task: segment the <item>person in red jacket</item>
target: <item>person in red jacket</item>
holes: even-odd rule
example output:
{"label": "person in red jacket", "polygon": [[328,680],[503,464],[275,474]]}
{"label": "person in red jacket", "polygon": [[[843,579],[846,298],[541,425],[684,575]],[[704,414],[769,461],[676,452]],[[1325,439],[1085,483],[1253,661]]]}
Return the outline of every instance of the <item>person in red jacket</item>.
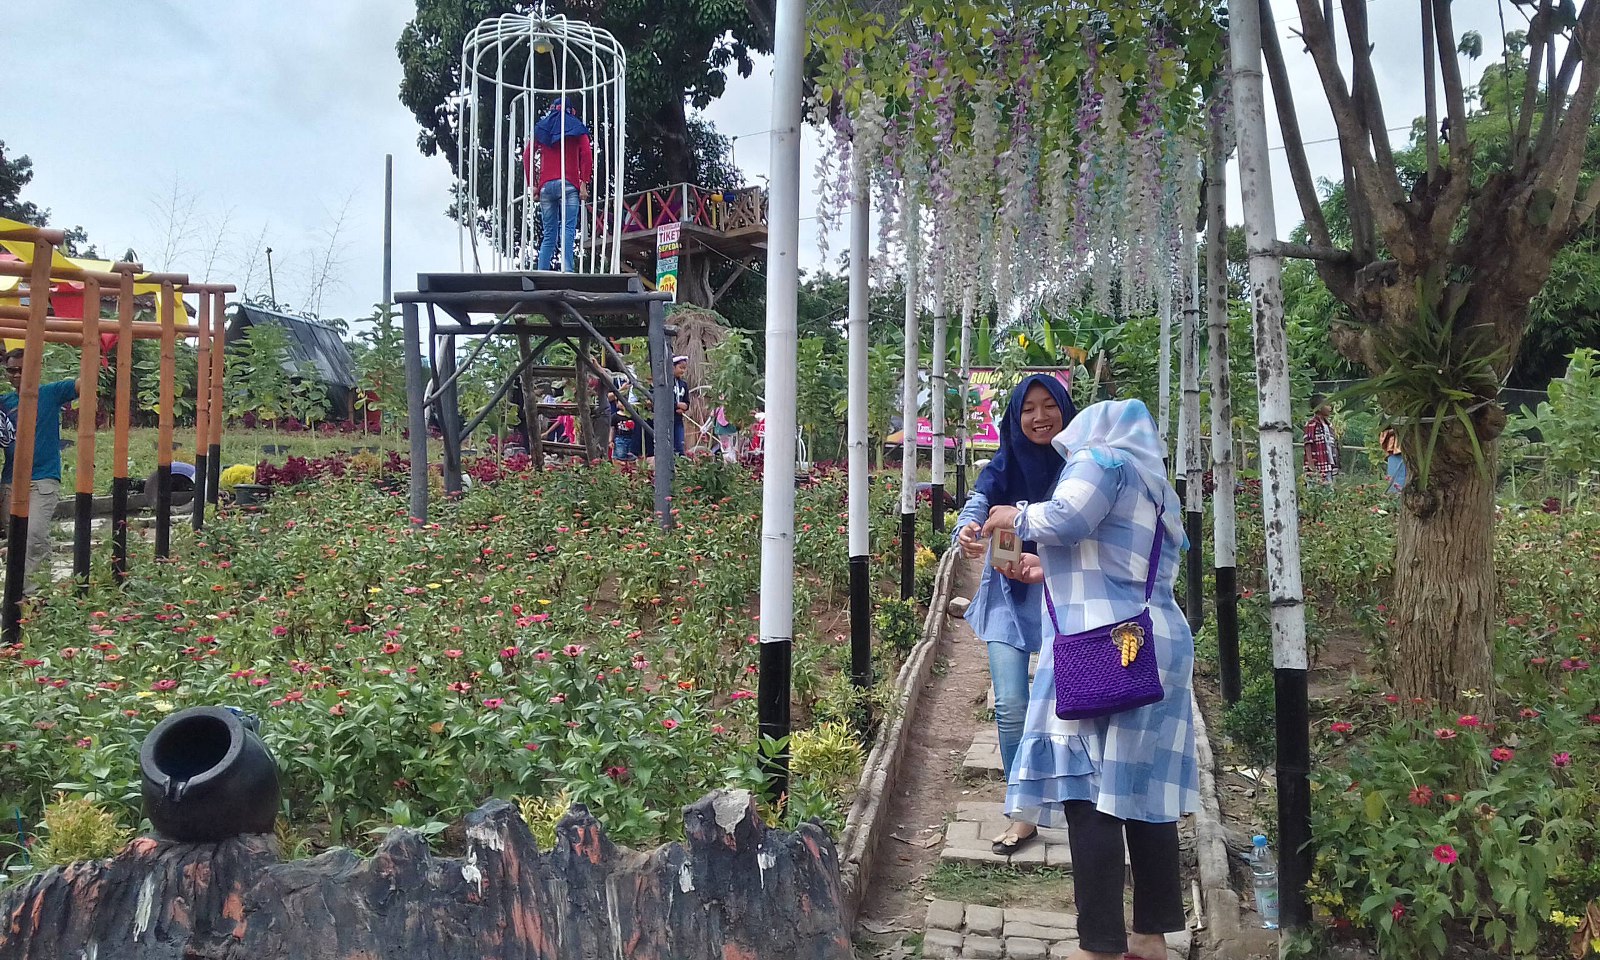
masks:
{"label": "person in red jacket", "polygon": [[536,189],[541,219],[541,240],[536,269],[547,270],[553,268],[559,236],[561,247],[561,267],[568,272],[576,272],[575,238],[593,175],[594,158],[590,130],[565,98],[557,98],[535,126],[533,141],[524,146],[524,164],[527,183]]}

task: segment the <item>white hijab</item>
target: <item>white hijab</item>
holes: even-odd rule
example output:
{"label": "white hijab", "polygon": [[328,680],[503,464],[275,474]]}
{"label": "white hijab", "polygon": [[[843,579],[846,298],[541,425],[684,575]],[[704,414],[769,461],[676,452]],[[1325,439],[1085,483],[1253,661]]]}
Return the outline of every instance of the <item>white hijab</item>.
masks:
{"label": "white hijab", "polygon": [[1173,539],[1182,544],[1184,538],[1181,505],[1174,490],[1168,482],[1164,459],[1165,450],[1150,412],[1141,400],[1102,400],[1081,409],[1071,423],[1051,442],[1067,461],[1089,458],[1105,468],[1125,467],[1131,470],[1151,496],[1163,498],[1165,509],[1162,522]]}

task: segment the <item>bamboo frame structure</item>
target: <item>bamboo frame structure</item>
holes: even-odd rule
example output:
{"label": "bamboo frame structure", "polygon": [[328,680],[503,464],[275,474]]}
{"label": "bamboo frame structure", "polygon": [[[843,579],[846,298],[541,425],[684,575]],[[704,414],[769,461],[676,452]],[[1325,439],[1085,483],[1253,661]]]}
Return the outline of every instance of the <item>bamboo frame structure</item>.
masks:
{"label": "bamboo frame structure", "polygon": [[[98,378],[102,359],[102,303],[108,291],[116,292],[117,373],[113,414],[112,541],[112,575],[119,582],[126,578],[129,492],[129,440],[132,406],[132,341],[142,338],[162,342],[160,397],[161,438],[159,487],[164,488],[167,524],[158,523],[158,555],[164,555],[162,539],[170,534],[172,432],[176,386],[175,357],[177,340],[207,333],[211,304],[216,304],[218,337],[207,339],[220,345],[222,295],[235,290],[231,285],[190,283],[186,274],[146,274],[138,263],[118,263],[105,273],[62,262],[55,255],[61,232],[35,229],[0,233],[5,240],[32,239],[35,248],[25,262],[0,262],[0,275],[27,280],[15,293],[28,299],[27,308],[0,306],[0,334],[20,333],[24,342],[23,390],[19,391],[17,449],[13,456],[14,472],[32,478],[43,344],[56,343],[79,348],[79,404],[74,491],[73,571],[82,591],[87,588],[91,565],[91,533],[94,510],[96,428],[99,414]],[[28,517],[32,480],[27,485],[13,485],[11,536],[0,638],[9,643],[20,640],[20,602],[25,589],[26,544],[28,524],[53,519]],[[52,316],[49,311],[53,283],[82,282],[84,309],[80,318]],[[197,369],[197,392],[209,398],[218,389],[223,366],[220,348]],[[161,322],[135,322],[134,297],[140,288],[160,290]],[[189,292],[201,296],[201,323],[176,323],[176,304]],[[197,463],[195,499],[203,504],[207,474]],[[206,425],[205,432],[220,434],[220,418]]]}

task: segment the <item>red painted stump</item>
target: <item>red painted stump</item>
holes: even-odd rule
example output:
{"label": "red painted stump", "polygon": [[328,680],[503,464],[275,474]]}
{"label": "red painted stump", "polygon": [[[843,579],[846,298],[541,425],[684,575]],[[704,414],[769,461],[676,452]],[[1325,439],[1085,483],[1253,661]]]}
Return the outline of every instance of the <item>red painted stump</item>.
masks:
{"label": "red painted stump", "polygon": [[466,817],[467,854],[458,858],[435,857],[418,833],[397,828],[369,860],[340,849],[306,860],[282,863],[271,836],[253,835],[213,844],[177,844],[141,837],[110,860],[53,869],[0,894],[0,960],[436,960],[622,958],[645,960],[844,960],[850,956],[834,845],[823,830],[807,824],[792,834],[767,829],[759,820],[749,794],[718,791],[685,809],[686,839],[645,854],[614,847],[589,812],[578,805],[559,823],[556,848],[543,854],[511,804],[493,800]]}

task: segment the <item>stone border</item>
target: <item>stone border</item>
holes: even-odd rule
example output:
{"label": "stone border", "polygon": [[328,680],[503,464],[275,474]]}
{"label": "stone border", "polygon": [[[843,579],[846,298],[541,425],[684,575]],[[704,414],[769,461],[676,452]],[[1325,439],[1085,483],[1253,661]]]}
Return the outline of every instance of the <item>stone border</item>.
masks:
{"label": "stone border", "polygon": [[1242,904],[1231,884],[1228,849],[1225,840],[1215,776],[1215,761],[1203,712],[1197,696],[1191,690],[1191,699],[1199,776],[1200,809],[1193,815],[1202,902],[1196,905],[1198,914],[1205,926],[1198,936],[1208,948],[1215,948],[1224,941],[1237,939],[1241,928]]}
{"label": "stone border", "polygon": [[881,727],[865,763],[856,796],[838,843],[845,918],[851,928],[872,876],[876,853],[892,798],[892,792],[921,701],[921,693],[930,678],[937,651],[943,640],[947,605],[956,575],[959,551],[951,547],[941,558],[922,636],[895,679],[897,713],[891,722]]}

